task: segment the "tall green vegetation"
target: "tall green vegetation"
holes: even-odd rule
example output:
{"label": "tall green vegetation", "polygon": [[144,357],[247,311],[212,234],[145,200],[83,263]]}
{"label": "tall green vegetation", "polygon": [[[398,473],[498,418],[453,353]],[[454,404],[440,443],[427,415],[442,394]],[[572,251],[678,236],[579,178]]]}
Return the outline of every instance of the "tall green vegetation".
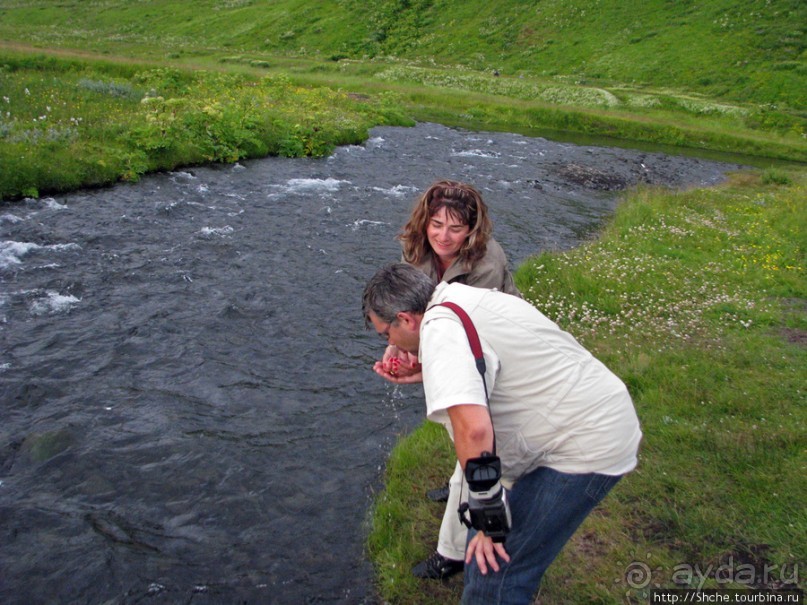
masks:
{"label": "tall green vegetation", "polygon": [[322,156],[338,145],[362,142],[371,126],[381,123],[408,124],[383,95],[372,99],[356,99],[327,87],[299,88],[282,75],[250,76],[241,74],[183,70],[132,64],[95,63],[0,53],[0,197],[9,198],[137,179],[146,172],[208,162],[230,162],[269,154],[287,156]]}

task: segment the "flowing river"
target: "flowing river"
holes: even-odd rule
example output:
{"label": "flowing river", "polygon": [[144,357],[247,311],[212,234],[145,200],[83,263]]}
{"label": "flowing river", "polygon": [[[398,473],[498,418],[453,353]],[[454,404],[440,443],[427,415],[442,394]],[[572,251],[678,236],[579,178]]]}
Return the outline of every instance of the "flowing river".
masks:
{"label": "flowing river", "polygon": [[382,484],[384,463],[396,439],[422,421],[424,413],[420,388],[393,388],[370,371],[384,344],[363,325],[359,302],[364,283],[381,264],[400,258],[395,236],[419,193],[438,177],[469,181],[480,189],[491,210],[495,233],[514,266],[541,250],[571,248],[587,238],[612,214],[620,189],[643,182],[680,187],[716,184],[737,165],[633,150],[580,146],[504,133],[475,133],[422,123],[414,128],[376,127],[365,145],[342,147],[326,159],[267,159],[148,176],[137,183],[0,205],[0,602],[7,604],[220,603],[376,603],[372,570],[364,551],[370,505]]}

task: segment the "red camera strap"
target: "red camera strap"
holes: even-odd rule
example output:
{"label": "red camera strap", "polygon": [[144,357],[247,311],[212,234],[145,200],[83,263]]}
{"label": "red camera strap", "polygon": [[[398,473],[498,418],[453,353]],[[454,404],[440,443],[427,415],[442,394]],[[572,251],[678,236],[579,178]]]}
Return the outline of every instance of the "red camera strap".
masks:
{"label": "red camera strap", "polygon": [[485,391],[486,400],[488,399],[487,388],[485,378],[486,366],[478,333],[472,321],[466,312],[458,304],[451,302],[438,303],[439,306],[444,306],[450,309],[456,313],[460,319],[466,332],[473,355],[475,359],[477,368],[482,378]]}
{"label": "red camera strap", "polygon": [[[476,366],[481,376],[489,415],[490,413],[491,424],[493,427],[493,421],[488,394],[485,375],[486,371],[486,366],[478,333],[469,315],[458,304],[451,302],[438,303],[438,306],[443,306],[448,308],[455,312],[460,319],[467,335],[472,352],[476,362]],[[496,455],[496,446],[495,429],[494,427],[493,448],[493,454]]]}

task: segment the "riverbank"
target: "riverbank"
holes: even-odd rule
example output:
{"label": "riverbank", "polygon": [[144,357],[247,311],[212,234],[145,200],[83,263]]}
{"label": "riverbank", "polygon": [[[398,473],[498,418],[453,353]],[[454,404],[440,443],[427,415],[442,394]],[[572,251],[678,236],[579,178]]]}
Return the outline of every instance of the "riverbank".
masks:
{"label": "riverbank", "polygon": [[[544,254],[519,267],[516,281],[529,300],[577,338],[626,382],[633,396],[645,433],[638,469],[621,482],[596,513],[590,517],[550,569],[537,602],[543,605],[643,602],[652,586],[685,587],[780,588],[794,582],[803,587],[799,573],[807,561],[807,526],[802,509],[807,490],[804,474],[805,399],[803,380],[807,367],[804,199],[807,177],[803,171],[737,175],[722,187],[676,192],[635,189],[626,196],[612,221],[597,240],[569,252]],[[369,549],[377,569],[381,595],[386,602],[400,604],[456,602],[461,594],[461,577],[442,583],[415,580],[409,569],[433,550],[443,507],[424,498],[424,490],[440,484],[450,473],[454,453],[442,429],[428,422],[398,444],[388,463],[385,492],[379,497],[372,516]]]}

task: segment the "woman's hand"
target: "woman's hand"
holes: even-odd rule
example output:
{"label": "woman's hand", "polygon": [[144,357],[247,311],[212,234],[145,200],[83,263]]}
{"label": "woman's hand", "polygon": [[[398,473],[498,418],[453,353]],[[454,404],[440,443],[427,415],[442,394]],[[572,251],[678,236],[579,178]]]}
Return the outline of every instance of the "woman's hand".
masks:
{"label": "woman's hand", "polygon": [[504,548],[504,544],[499,542],[494,542],[481,531],[478,531],[470,541],[467,548],[465,562],[467,566],[475,558],[481,574],[485,576],[488,572],[488,564],[495,573],[501,570],[496,555],[506,562],[510,562],[510,557]]}

